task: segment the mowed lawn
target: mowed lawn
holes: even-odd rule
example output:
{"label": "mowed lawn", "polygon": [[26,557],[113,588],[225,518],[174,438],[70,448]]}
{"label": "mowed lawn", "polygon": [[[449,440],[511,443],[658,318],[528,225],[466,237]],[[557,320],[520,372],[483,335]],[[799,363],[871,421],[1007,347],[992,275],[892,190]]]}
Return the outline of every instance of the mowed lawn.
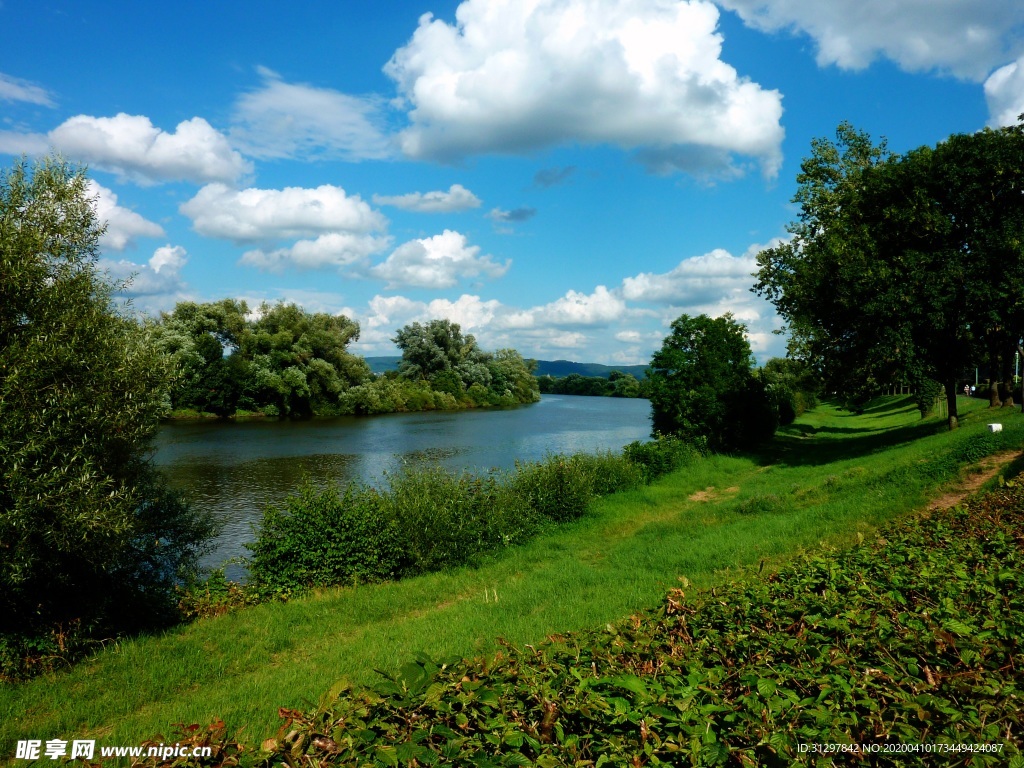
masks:
{"label": "mowed lawn", "polygon": [[[303,707],[318,701],[338,679],[370,682],[379,670],[394,671],[419,650],[437,658],[491,653],[500,638],[521,646],[551,635],[604,624],[658,604],[666,591],[682,578],[697,586],[710,586],[774,564],[802,549],[849,545],[885,521],[920,508],[959,473],[977,471],[983,455],[1024,446],[1024,417],[1009,408],[989,412],[984,401],[961,399],[962,428],[950,434],[938,418],[921,419],[909,398],[882,398],[858,416],[824,404],[781,431],[773,443],[757,455],[710,456],[645,488],[600,499],[586,518],[546,533],[523,547],[507,550],[473,567],[381,585],[337,589],[193,623],[164,634],[115,643],[68,671],[0,689],[0,761],[13,754],[16,739],[93,738],[103,745],[133,745],[159,734],[172,739],[175,723],[207,723],[219,716],[239,738],[256,745],[278,729],[278,707]],[[1004,423],[1004,431],[993,436],[985,426],[990,420]]]}

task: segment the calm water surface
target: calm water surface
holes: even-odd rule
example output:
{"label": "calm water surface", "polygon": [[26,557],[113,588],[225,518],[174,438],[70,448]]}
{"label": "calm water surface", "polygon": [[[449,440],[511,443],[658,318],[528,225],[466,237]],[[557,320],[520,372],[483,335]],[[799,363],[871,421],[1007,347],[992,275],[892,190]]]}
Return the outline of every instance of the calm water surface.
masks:
{"label": "calm water surface", "polygon": [[[215,551],[205,562],[213,567],[232,557],[246,554],[243,544],[253,539],[252,527],[268,504],[278,505],[308,477],[318,485],[343,485],[352,480],[378,485],[387,473],[409,466],[440,464],[453,470],[512,469],[516,460],[538,460],[546,454],[617,450],[631,441],[647,439],[650,431],[650,406],[648,400],[546,395],[536,404],[509,409],[351,417],[297,422],[260,421],[244,422],[177,422],[163,426],[158,436],[155,459],[174,487],[184,491],[196,507],[211,511],[224,526]],[[239,579],[242,569],[231,566],[227,575]]]}

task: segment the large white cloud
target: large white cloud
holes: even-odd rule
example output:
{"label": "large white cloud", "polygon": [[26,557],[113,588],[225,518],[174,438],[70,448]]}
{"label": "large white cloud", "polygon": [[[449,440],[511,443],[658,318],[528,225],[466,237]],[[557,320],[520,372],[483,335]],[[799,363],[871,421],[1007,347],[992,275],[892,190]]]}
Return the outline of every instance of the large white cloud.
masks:
{"label": "large white cloud", "polygon": [[163,228],[158,224],[148,220],[136,212],[118,205],[118,197],[114,192],[90,179],[88,183],[88,194],[93,200],[98,220],[106,225],[106,230],[101,240],[101,246],[120,252],[133,243],[137,237],[161,237],[165,234]]}
{"label": "large white cloud", "polygon": [[990,125],[997,127],[1016,125],[1019,117],[1024,111],[1024,56],[996,70],[985,82],[984,89],[990,115]]}
{"label": "large white cloud", "polygon": [[723,7],[737,12],[749,26],[768,31],[798,30],[811,36],[817,45],[817,60],[820,65],[834,64],[846,69],[862,69],[881,56],[894,60],[901,68],[912,72],[936,69],[972,80],[983,80],[993,68],[1017,57],[1024,49],[1024,38],[1021,33],[1024,22],[1024,3],[1016,0],[800,0],[715,0]]}
{"label": "large white cloud", "polygon": [[388,205],[415,212],[438,213],[457,212],[481,206],[481,200],[469,190],[459,184],[453,184],[447,192],[438,190],[425,193],[418,192],[395,196],[373,195],[373,202],[378,205]]}
{"label": "large white cloud", "polygon": [[465,235],[453,230],[445,230],[442,234],[410,241],[401,245],[383,262],[370,270],[371,275],[388,281],[388,287],[409,286],[440,289],[454,286],[462,279],[475,277],[498,278],[507,273],[511,260],[499,265],[490,255],[480,255],[480,246],[470,245]]}
{"label": "large white cloud", "polygon": [[0,101],[23,102],[49,107],[56,106],[51,94],[44,88],[29,81],[0,73]]}
{"label": "large white cloud", "polygon": [[331,232],[310,240],[300,240],[287,247],[275,249],[254,249],[243,254],[239,263],[267,271],[280,272],[289,267],[307,269],[340,268],[360,263],[387,248],[390,243],[390,238],[350,232]]}
{"label": "large white cloud", "polygon": [[191,199],[180,206],[180,211],[192,220],[195,230],[203,235],[241,242],[269,242],[341,232],[363,234],[382,229],[387,225],[386,219],[358,196],[350,196],[340,187],[325,184],[315,188],[288,187],[280,190],[255,188],[235,189],[223,184],[216,183],[205,186]]}
{"label": "large white cloud", "polygon": [[605,327],[625,317],[627,307],[621,296],[611,291],[606,286],[598,285],[592,293],[588,294],[571,289],[562,297],[548,304],[519,311],[509,312],[503,319],[504,327],[521,330],[544,327],[563,328]]}
{"label": "large white cloud", "polygon": [[263,84],[259,89],[243,94],[235,103],[233,118],[236,126],[231,130],[232,140],[250,156],[271,158],[294,157],[308,158],[315,157],[338,158],[345,160],[382,159],[391,156],[394,152],[391,140],[386,134],[383,123],[382,100],[378,97],[358,97],[306,84],[286,83],[276,72],[260,67]]}
{"label": "large white cloud", "polygon": [[716,249],[706,254],[682,260],[676,267],[666,273],[641,273],[623,280],[622,293],[627,300],[682,306],[700,306],[719,301],[723,296],[747,293],[754,282],[752,275],[756,268],[756,255],[761,246],[754,246],[741,256],[734,256],[723,249]]}
{"label": "large white cloud", "polygon": [[129,283],[120,296],[131,301],[133,308],[151,313],[172,309],[177,302],[189,298],[186,292],[187,287],[180,274],[188,259],[186,249],[168,244],[156,249],[146,264],[140,264],[127,260],[101,260],[100,265],[115,280]]}
{"label": "large white cloud", "polygon": [[140,183],[152,183],[169,180],[185,180],[200,183],[215,181],[233,181],[253,170],[251,164],[229,145],[227,138],[216,130],[204,119],[197,117],[180,123],[172,134],[154,126],[148,117],[121,113],[113,117],[74,116],[47,134],[49,143],[67,157],[85,162],[97,168],[115,172]]}
{"label": "large white cloud", "polygon": [[417,301],[401,296],[375,296],[368,302],[368,312],[362,315],[355,313],[361,324],[360,345],[378,350],[389,351],[390,340],[398,329],[412,322],[426,322],[436,319],[446,319],[459,324],[464,332],[486,331],[501,308],[501,304],[496,300],[483,300],[477,295],[463,294],[457,300],[436,299],[429,302]]}
{"label": "large white cloud", "polygon": [[411,125],[400,134],[401,149],[410,157],[453,160],[476,153],[522,153],[561,143],[609,143],[631,149],[655,171],[694,170],[701,174],[731,171],[733,153],[758,158],[769,175],[776,170],[781,158],[781,96],[742,77],[720,58],[722,38],[716,31],[719,11],[707,0],[533,0],[465,0],[457,10],[454,26],[425,15],[409,43],[397,51],[385,67],[409,106]]}
{"label": "large white cloud", "polygon": [[[754,244],[738,257],[723,249],[716,249],[702,255],[682,260],[677,266],[665,273],[641,273],[624,279],[620,291],[628,302],[653,305],[663,327],[667,327],[679,314],[720,316],[728,312],[748,326],[748,338],[755,353],[763,360],[770,356],[784,354],[784,340],[772,332],[782,325],[773,307],[750,291],[755,281],[753,274],[757,268],[756,257],[761,250],[778,245],[783,240],[775,238],[766,245]],[[631,338],[623,335],[620,340],[626,342]]]}

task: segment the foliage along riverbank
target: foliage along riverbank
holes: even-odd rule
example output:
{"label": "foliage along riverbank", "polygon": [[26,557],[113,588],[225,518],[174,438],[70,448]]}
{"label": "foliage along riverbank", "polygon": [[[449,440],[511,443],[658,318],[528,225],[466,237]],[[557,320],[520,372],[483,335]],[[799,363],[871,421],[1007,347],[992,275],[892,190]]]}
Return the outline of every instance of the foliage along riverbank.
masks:
{"label": "foliage along riverbank", "polygon": [[[319,590],[302,599],[267,604],[192,623],[161,635],[119,641],[74,668],[16,685],[0,686],[0,753],[11,754],[16,738],[98,738],[108,744],[129,744],[161,732],[171,738],[173,723],[207,723],[219,716],[248,743],[256,746],[277,730],[277,707],[305,710],[340,678],[362,686],[379,680],[375,668],[393,675],[420,650],[437,659],[493,654],[497,636],[520,648],[551,635],[597,627],[658,604],[679,575],[704,588],[720,584],[736,571],[781,558],[828,541],[848,545],[886,521],[920,507],[945,482],[991,453],[1024,443],[1024,420],[1008,410],[989,411],[980,400],[962,404],[969,412],[962,429],[950,433],[935,419],[921,420],[912,400],[888,398],[870,404],[860,416],[825,405],[801,417],[758,454],[707,457],[650,485],[597,499],[581,519],[549,530],[521,546],[503,549],[473,565],[378,585]],[[1005,425],[995,436],[984,429],[993,416]]]}
{"label": "foliage along riverbank", "polygon": [[398,370],[375,376],[364,359],[348,351],[348,345],[359,339],[359,325],[347,317],[307,312],[292,304],[263,305],[252,314],[244,301],[226,300],[203,304],[180,302],[174,311],[146,324],[147,337],[172,371],[165,399],[165,415],[172,418],[233,417],[305,417],[507,406],[536,402],[540,395],[529,364],[516,350],[482,351],[471,334],[463,334],[459,325],[445,320],[411,324],[397,331],[394,341],[403,353]]}
{"label": "foliage along riverbank", "polygon": [[1024,766],[1024,665],[1020,664],[1024,631],[1024,485],[1012,484],[964,505],[903,521],[847,552],[804,555],[767,578],[754,577],[709,590],[673,589],[661,607],[599,630],[554,637],[534,646],[505,645],[494,657],[437,661],[422,653],[370,687],[336,685],[317,708],[280,710],[284,720],[277,737],[246,748],[225,735],[222,723],[175,737],[189,744],[213,745],[216,751],[209,762],[176,761],[175,765],[319,765],[323,766],[464,764],[480,766],[641,765],[858,765],[869,758],[873,765]]}

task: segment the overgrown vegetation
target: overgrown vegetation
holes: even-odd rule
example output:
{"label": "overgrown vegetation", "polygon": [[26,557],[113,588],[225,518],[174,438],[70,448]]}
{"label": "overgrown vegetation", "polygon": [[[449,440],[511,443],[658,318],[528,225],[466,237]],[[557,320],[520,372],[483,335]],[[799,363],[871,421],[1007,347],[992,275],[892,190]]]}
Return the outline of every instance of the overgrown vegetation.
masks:
{"label": "overgrown vegetation", "polygon": [[[600,630],[556,637],[532,647],[506,646],[494,658],[437,661],[421,654],[371,687],[335,686],[316,709],[281,710],[284,722],[276,738],[248,748],[225,736],[223,723],[180,735],[188,743],[216,744],[217,752],[206,765],[453,765],[516,766],[693,764],[710,766],[787,765],[931,765],[1020,766],[1024,715],[1024,670],[1020,663],[1020,638],[1024,636],[1024,555],[1018,543],[1024,523],[1024,485],[1000,489],[964,506],[910,519],[849,552],[808,554],[765,578],[755,577],[712,590],[672,590],[659,611],[640,614]],[[828,753],[809,751],[813,745],[843,745]]]}
{"label": "overgrown vegetation", "polygon": [[352,483],[342,491],[306,486],[281,509],[270,507],[264,514],[249,562],[250,582],[239,595],[269,597],[318,587],[374,583],[413,576],[471,563],[482,554],[525,542],[545,526],[581,518],[595,498],[638,486],[694,460],[698,452],[674,438],[627,446],[623,455],[603,454],[550,455],[544,461],[518,464],[513,473],[478,476],[454,474],[438,468],[405,471],[389,478],[384,490]]}
{"label": "overgrown vegetation", "polygon": [[341,677],[360,685],[374,683],[377,668],[394,675],[419,650],[438,658],[492,653],[498,636],[522,648],[552,634],[598,627],[656,604],[681,574],[697,585],[713,586],[766,559],[768,569],[801,548],[818,551],[822,541],[856,542],[858,532],[873,540],[873,527],[924,505],[941,483],[954,478],[986,452],[1021,446],[1024,421],[1002,411],[1003,432],[991,434],[983,423],[991,418],[983,400],[964,399],[965,427],[950,434],[937,419],[920,420],[912,398],[885,398],[869,403],[861,416],[826,405],[804,415],[753,456],[710,455],[654,483],[596,500],[581,519],[543,532],[521,546],[503,549],[474,565],[381,584],[314,591],[306,597],[226,612],[224,583],[210,585],[196,609],[219,617],[193,623],[158,636],[120,641],[71,669],[13,686],[0,686],[0,754],[13,754],[15,740],[51,734],[59,738],[96,738],[105,744],[133,744],[160,732],[172,740],[172,723],[208,723],[219,715],[229,726],[224,736],[258,745],[276,730],[278,706],[304,710]]}
{"label": "overgrown vegetation", "polygon": [[412,324],[399,330],[394,340],[404,353],[399,371],[375,376],[364,359],[347,351],[348,345],[359,338],[359,325],[347,317],[307,312],[292,304],[263,305],[251,315],[245,302],[225,300],[206,304],[183,302],[147,327],[151,340],[167,359],[174,373],[167,394],[166,415],[208,413],[216,416],[257,415],[275,417],[298,417],[385,413],[515,405],[534,402],[540,397],[528,363],[515,350],[504,349],[490,354],[479,349],[472,335],[463,335],[458,324],[443,320]]}
{"label": "overgrown vegetation", "polygon": [[169,623],[174,617],[174,585],[192,572],[214,526],[167,489],[148,459],[167,371],[135,321],[116,312],[112,299],[115,288],[96,268],[98,241],[102,231],[88,195],[84,172],[53,158],[31,167],[19,162],[0,179],[0,679],[10,679],[41,671],[111,637]]}

